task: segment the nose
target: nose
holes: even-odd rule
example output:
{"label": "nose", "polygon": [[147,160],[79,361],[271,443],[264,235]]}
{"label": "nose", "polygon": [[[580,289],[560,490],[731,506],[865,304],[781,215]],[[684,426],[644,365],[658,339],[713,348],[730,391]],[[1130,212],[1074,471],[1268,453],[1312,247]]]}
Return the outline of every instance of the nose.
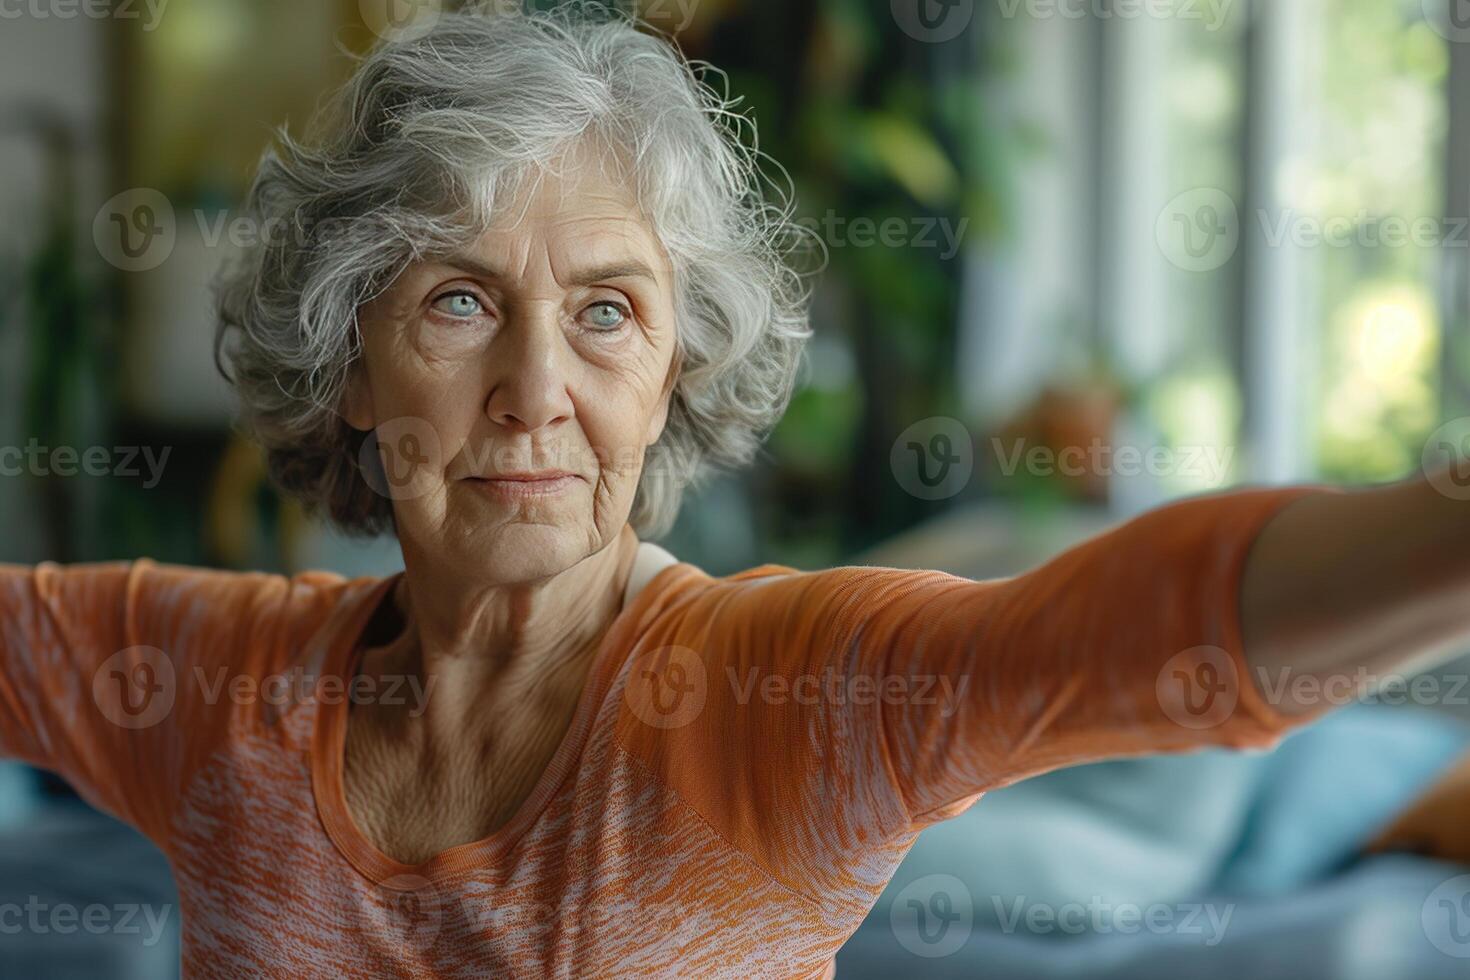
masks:
{"label": "nose", "polygon": [[569,391],[570,379],[569,353],[554,312],[544,309],[509,318],[487,353],[487,367],[491,374],[486,410],[488,417],[497,424],[513,431],[533,432],[569,419],[574,414],[574,404]]}

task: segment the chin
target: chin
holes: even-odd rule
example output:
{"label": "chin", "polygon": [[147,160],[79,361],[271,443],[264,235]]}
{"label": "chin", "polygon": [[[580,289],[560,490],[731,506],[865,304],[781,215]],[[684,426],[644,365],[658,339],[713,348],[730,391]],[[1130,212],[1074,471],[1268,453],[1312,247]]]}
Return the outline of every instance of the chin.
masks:
{"label": "chin", "polygon": [[603,542],[594,545],[585,527],[514,521],[466,538],[470,553],[465,556],[467,566],[498,584],[515,584],[535,582],[561,573],[599,550]]}

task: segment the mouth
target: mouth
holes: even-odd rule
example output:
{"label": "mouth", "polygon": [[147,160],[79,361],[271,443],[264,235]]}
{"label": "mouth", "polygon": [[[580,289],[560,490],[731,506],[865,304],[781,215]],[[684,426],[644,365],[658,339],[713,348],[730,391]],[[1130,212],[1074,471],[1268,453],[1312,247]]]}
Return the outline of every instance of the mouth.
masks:
{"label": "mouth", "polygon": [[497,497],[515,499],[558,496],[567,492],[583,478],[564,471],[538,471],[540,472],[498,473],[492,476],[467,478],[465,482],[483,492]]}

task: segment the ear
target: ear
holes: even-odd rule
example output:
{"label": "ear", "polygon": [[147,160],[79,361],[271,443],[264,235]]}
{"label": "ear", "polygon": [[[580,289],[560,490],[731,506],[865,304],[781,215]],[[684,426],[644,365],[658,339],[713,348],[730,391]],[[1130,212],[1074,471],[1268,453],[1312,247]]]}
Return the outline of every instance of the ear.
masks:
{"label": "ear", "polygon": [[350,366],[340,401],[340,411],[343,418],[350,426],[359,431],[366,432],[375,427],[370,387],[363,358],[359,355]]}
{"label": "ear", "polygon": [[676,350],[671,362],[655,411],[649,422],[648,428],[645,434],[645,446],[652,446],[661,436],[667,424],[672,393],[682,367],[682,353]]}

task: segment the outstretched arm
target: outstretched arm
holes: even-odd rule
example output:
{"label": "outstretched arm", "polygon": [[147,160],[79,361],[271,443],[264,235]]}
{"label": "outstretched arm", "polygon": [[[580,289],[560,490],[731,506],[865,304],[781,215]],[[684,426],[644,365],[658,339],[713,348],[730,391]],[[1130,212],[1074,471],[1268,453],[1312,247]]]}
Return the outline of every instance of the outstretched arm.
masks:
{"label": "outstretched arm", "polygon": [[[1420,480],[1368,490],[1306,497],[1286,506],[1263,530],[1248,561],[1243,583],[1242,620],[1246,654],[1254,669],[1278,695],[1284,712],[1308,710],[1327,692],[1371,686],[1385,676],[1407,673],[1470,647],[1470,503],[1442,495],[1429,480]],[[1367,844],[1369,850],[1409,850],[1452,860],[1470,862],[1470,756],[1465,757]]]}
{"label": "outstretched arm", "polygon": [[334,595],[332,579],[306,576],[290,581],[277,577],[178,568],[142,562],[64,567],[48,564],[32,568],[0,564],[0,758],[17,759],[60,774],[89,801],[139,829],[163,847],[170,833],[173,810],[188,774],[219,746],[233,724],[266,704],[260,696],[234,697],[230,686],[236,679],[265,677],[277,657],[301,644],[293,629],[322,621]]}
{"label": "outstretched arm", "polygon": [[1309,711],[1328,701],[1341,704],[1346,696],[1387,676],[1427,666],[1470,646],[1470,503],[1441,494],[1429,480],[1419,480],[1345,493],[1313,494],[1287,504],[1264,526],[1248,556],[1242,582],[1241,622],[1243,647],[1253,678],[1276,708],[1288,714]]}
{"label": "outstretched arm", "polygon": [[1456,615],[1454,593],[1465,574],[1459,510],[1427,487],[1407,486],[1345,493],[1316,487],[1244,490],[1179,501],[1133,519],[1014,578],[978,582],[939,572],[850,567],[803,573],[773,565],[714,583],[693,574],[667,595],[639,641],[640,684],[666,670],[668,685],[689,692],[687,711],[665,722],[631,700],[617,731],[623,748],[662,772],[726,839],[738,841],[767,868],[787,868],[790,888],[840,890],[857,878],[880,886],[918,830],[962,812],[983,793],[1056,768],[1115,758],[1220,747],[1265,749],[1316,714],[1351,700],[1355,691],[1296,684],[1296,672],[1315,682],[1358,675],[1357,666],[1400,665],[1452,644],[1470,615]]}

